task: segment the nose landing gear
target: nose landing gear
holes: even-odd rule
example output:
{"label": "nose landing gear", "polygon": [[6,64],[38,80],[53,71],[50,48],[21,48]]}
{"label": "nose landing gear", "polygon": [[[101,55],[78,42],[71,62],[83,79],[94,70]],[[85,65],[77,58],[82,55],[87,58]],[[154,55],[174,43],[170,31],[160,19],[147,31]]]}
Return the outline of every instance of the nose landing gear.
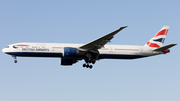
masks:
{"label": "nose landing gear", "polygon": [[12,56],[15,60],[14,59],[14,63],[18,63],[17,62],[16,56]]}

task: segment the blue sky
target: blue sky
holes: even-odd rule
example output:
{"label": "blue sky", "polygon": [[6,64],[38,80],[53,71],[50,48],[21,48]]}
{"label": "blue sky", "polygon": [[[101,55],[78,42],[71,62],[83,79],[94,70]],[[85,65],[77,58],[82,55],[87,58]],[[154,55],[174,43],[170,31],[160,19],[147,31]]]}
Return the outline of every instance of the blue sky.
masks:
{"label": "blue sky", "polygon": [[[157,56],[134,60],[99,60],[94,66],[92,70],[81,67],[84,62],[83,60],[71,66],[65,67],[60,65],[60,58],[36,58],[18,57],[18,63],[14,64],[14,59],[10,56],[0,52],[0,101],[51,101],[101,101],[153,101],[179,101],[180,87],[180,65],[179,44],[171,49],[171,53],[164,55]],[[179,0],[158,0],[143,1],[139,0],[135,1],[131,0],[122,1],[116,0],[93,0],[89,1],[79,0],[74,1],[70,0],[63,1],[59,0],[33,0],[29,1],[19,0],[0,0],[0,49],[3,49],[6,45],[18,42],[36,42],[59,43],[86,43],[91,41],[117,29],[122,26],[129,26],[117,34],[110,44],[129,45],[143,45],[158,31],[165,25],[171,26],[164,44],[179,43],[180,33],[179,35],[180,19],[180,13]]]}

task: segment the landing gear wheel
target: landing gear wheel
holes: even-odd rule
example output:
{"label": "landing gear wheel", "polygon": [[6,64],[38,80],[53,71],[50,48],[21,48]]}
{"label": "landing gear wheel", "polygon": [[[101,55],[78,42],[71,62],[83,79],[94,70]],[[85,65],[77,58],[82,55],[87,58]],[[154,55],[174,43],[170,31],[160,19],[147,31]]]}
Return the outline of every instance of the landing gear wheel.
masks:
{"label": "landing gear wheel", "polygon": [[87,63],[86,68],[89,68],[89,64],[88,65]]}
{"label": "landing gear wheel", "polygon": [[17,60],[14,60],[14,63],[17,63]]}
{"label": "landing gear wheel", "polygon": [[90,60],[87,62],[92,63],[92,61]]}
{"label": "landing gear wheel", "polygon": [[95,64],[96,61],[92,61],[92,64]]}
{"label": "landing gear wheel", "polygon": [[93,66],[91,65],[89,67],[91,70]]}
{"label": "landing gear wheel", "polygon": [[83,64],[83,67],[86,67],[86,64]]}

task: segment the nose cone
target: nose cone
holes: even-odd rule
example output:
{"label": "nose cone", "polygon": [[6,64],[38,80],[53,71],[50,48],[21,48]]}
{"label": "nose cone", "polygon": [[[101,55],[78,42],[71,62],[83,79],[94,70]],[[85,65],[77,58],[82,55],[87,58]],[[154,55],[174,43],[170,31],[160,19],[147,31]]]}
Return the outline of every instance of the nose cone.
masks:
{"label": "nose cone", "polygon": [[3,53],[6,53],[6,49],[4,47],[2,50]]}
{"label": "nose cone", "polygon": [[2,49],[2,52],[5,53],[5,51],[6,50]]}

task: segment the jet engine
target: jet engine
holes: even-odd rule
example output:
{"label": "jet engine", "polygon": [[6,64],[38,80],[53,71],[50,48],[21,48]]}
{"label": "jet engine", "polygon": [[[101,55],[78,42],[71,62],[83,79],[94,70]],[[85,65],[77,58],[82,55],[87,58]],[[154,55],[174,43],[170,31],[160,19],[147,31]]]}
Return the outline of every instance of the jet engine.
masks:
{"label": "jet engine", "polygon": [[78,62],[76,60],[72,59],[65,58],[61,58],[60,60],[60,64],[63,65],[73,65],[71,64]]}
{"label": "jet engine", "polygon": [[68,47],[64,47],[64,51],[63,56],[66,57],[75,57],[81,52],[76,48]]}

